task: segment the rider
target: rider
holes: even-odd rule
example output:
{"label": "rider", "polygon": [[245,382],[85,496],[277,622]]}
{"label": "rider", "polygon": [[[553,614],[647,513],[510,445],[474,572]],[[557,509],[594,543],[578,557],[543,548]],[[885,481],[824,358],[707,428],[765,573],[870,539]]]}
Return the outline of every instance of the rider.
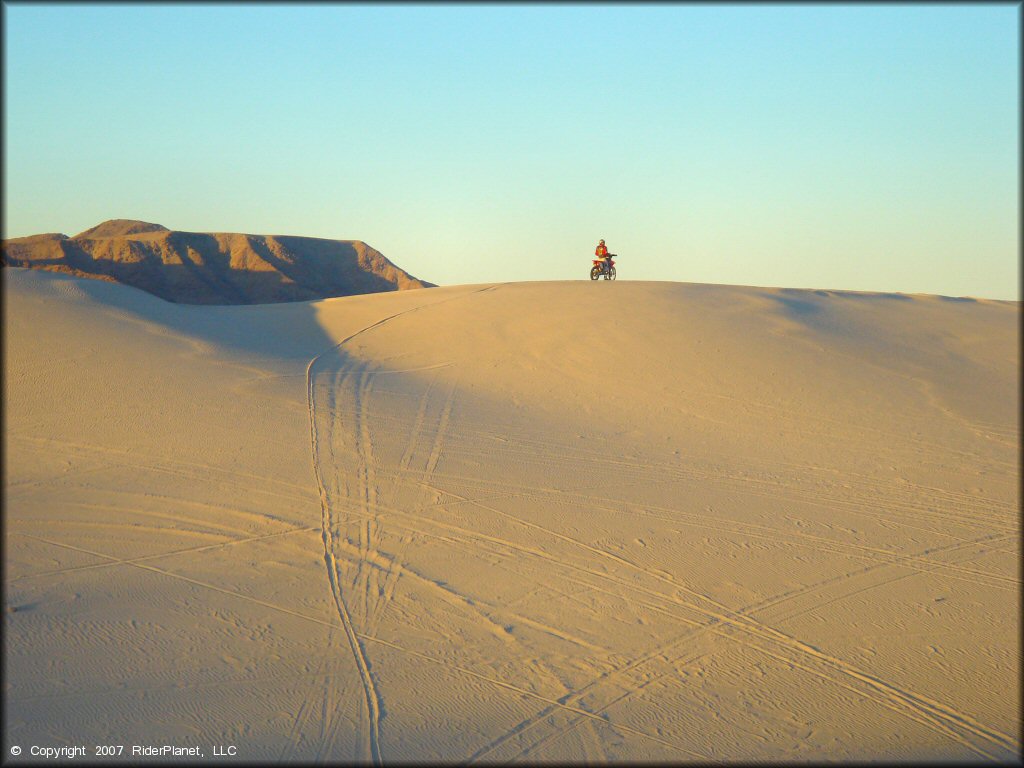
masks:
{"label": "rider", "polygon": [[595,250],[595,256],[602,260],[602,272],[606,273],[610,271],[611,261],[611,256],[608,252],[604,239],[601,239]]}

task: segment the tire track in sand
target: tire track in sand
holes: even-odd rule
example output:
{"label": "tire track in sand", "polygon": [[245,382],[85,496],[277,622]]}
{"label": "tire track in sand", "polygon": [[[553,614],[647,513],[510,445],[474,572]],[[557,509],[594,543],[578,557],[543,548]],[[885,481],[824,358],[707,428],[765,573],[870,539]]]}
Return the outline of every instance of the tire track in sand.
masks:
{"label": "tire track in sand", "polygon": [[[339,566],[336,554],[336,523],[326,485],[321,471],[320,446],[315,410],[314,369],[317,363],[325,354],[339,350],[348,340],[398,315],[394,315],[358,331],[340,342],[336,346],[313,358],[307,366],[307,402],[309,414],[312,462],[321,504],[321,527],[324,550],[324,560],[333,601],[358,670],[363,692],[363,711],[368,723],[367,731],[361,734],[363,752],[376,766],[381,764],[379,738],[380,701],[365,652],[357,636],[339,581]],[[331,741],[331,735],[322,730],[323,741]],[[330,717],[329,713],[324,712],[324,718]]]}
{"label": "tire track in sand", "polygon": [[[704,615],[707,629],[819,677],[948,736],[982,757],[992,758],[993,754],[964,738],[963,732],[979,737],[1000,749],[1016,750],[1016,741],[995,729],[990,728],[953,708],[899,687],[866,673],[749,616],[716,603],[713,599],[675,583],[674,588],[717,606],[711,609],[688,601],[679,594],[667,594],[564,559],[555,559],[540,549],[416,515],[403,510],[392,509],[390,513],[415,519],[478,539],[489,541],[577,572],[610,581],[635,593],[641,593],[681,608],[690,609]],[[783,658],[751,640],[765,640],[795,657]],[[610,557],[631,568],[637,568],[636,564],[607,552],[584,545],[592,553]],[[436,488],[438,492],[487,509],[492,509],[479,501]],[[558,538],[577,544],[582,542],[555,533]],[[666,581],[664,574],[647,573],[660,581]],[[809,667],[807,662],[822,666],[826,672]],[[528,527],[546,531],[542,527],[519,521]],[[803,656],[805,664],[796,660]]]}
{"label": "tire track in sand", "polygon": [[[381,702],[366,653],[355,630],[339,579],[339,562],[336,553],[336,538],[341,529],[339,521],[332,508],[331,500],[321,467],[320,441],[316,413],[315,380],[317,364],[327,355],[338,353],[353,339],[398,317],[418,310],[464,297],[464,293],[441,301],[418,305],[387,316],[361,328],[312,358],[306,367],[307,405],[310,427],[310,445],[312,466],[321,508],[321,526],[325,565],[332,598],[342,625],[358,671],[363,692],[363,712],[369,727],[361,734],[363,755],[377,765],[382,764],[379,728],[381,716]],[[493,284],[473,293],[495,290],[498,287]],[[324,741],[332,741],[332,734],[324,734]],[[365,427],[365,414],[360,406],[361,419]],[[336,413],[339,409],[331,408],[329,413]],[[367,508],[374,505],[367,498]],[[337,390],[332,390],[332,398]]]}
{"label": "tire track in sand", "polygon": [[[403,565],[405,552],[413,537],[408,531],[401,536],[398,550],[394,557],[390,557],[384,578],[384,582],[379,591],[379,597],[369,613],[366,632],[371,635],[376,634],[380,620],[394,596],[397,583],[403,572]],[[410,465],[422,432],[436,379],[436,374],[431,376],[429,384],[420,399],[419,407],[409,434],[409,438],[399,461],[399,473],[406,471]]]}
{"label": "tire track in sand", "polygon": [[[503,690],[511,691],[519,696],[534,699],[552,705],[561,710],[578,714],[622,731],[639,736],[678,750],[695,758],[702,759],[706,756],[691,752],[656,735],[622,724],[612,723],[609,719],[547,697],[530,690],[453,663],[448,660],[434,657],[424,653],[403,647],[391,641],[365,634],[359,633],[358,638],[390,649],[413,658],[433,664],[452,672],[474,678]],[[303,613],[210,583],[142,563],[125,561],[127,565],[227,595],[323,626],[334,628],[339,626],[320,617]],[[115,559],[108,555],[84,548],[27,534],[15,534],[45,543],[111,560]]]}
{"label": "tire track in sand", "polygon": [[[953,707],[887,681],[854,666],[774,627],[733,609],[658,572],[645,569],[619,556],[468,498],[463,497],[467,502],[535,530],[576,545],[594,554],[617,562],[659,581],[669,583],[676,594],[666,595],[568,561],[562,563],[570,568],[617,582],[630,589],[656,596],[679,607],[703,614],[715,633],[731,639],[870,699],[881,705],[948,736],[981,757],[995,759],[991,753],[964,736],[964,732],[1008,752],[1019,750],[1019,743],[1009,736],[978,721]],[[541,550],[507,542],[508,546],[548,558]],[[760,640],[780,649],[787,656],[779,656],[752,641]],[[807,665],[819,664],[827,671],[823,673]],[[700,601],[695,603],[679,595],[684,593]]]}
{"label": "tire track in sand", "polygon": [[[657,661],[668,657],[670,653],[676,657],[669,661],[670,666],[686,655],[693,652],[692,644],[718,627],[718,622],[710,622],[695,628],[691,627],[667,642],[658,644],[626,665],[607,671],[574,691],[560,702],[579,707],[585,697],[612,684],[620,684],[621,680]],[[752,616],[777,604],[842,583],[849,579],[892,566],[899,563],[877,563],[863,569],[787,591],[736,610],[737,615]],[[557,710],[550,706],[537,712],[494,741],[480,749],[468,758],[467,763],[473,763],[485,759],[515,736],[520,737],[550,717]],[[558,739],[578,727],[582,720],[578,717],[571,717],[565,726],[549,733],[504,762],[514,762],[535,753],[545,744]],[[615,704],[637,693],[650,683],[663,677],[659,675],[634,688],[629,688],[627,693],[595,710],[593,714],[600,714]],[[868,585],[860,590],[872,589],[912,575],[904,574]],[[950,731],[939,726],[948,737],[957,738]],[[842,599],[850,595],[844,594],[827,600]],[[963,547],[962,543],[947,548],[953,550]],[[811,610],[825,603],[816,603]],[[776,621],[788,620],[792,615]],[[821,677],[820,673],[811,672]]]}
{"label": "tire track in sand", "polygon": [[[457,389],[454,379],[448,386],[448,392],[434,431],[434,438],[420,478],[412,486],[420,491],[419,498],[422,498],[422,490],[431,489],[430,483],[446,445],[447,437]],[[430,395],[434,387],[433,379],[423,396],[410,437],[409,443],[404,450],[397,480],[403,480],[405,473],[411,472],[412,458],[416,454]],[[607,756],[602,747],[592,720],[584,718],[586,730],[581,740],[586,762],[607,762]],[[545,665],[539,664],[540,668],[564,689],[568,698],[573,692],[565,686],[557,674]],[[467,605],[489,622],[495,621],[471,602],[466,601]],[[549,706],[545,711],[553,711],[555,707]],[[373,630],[378,625],[374,621]],[[548,631],[557,631],[548,627]],[[467,599],[458,595],[463,600]]]}

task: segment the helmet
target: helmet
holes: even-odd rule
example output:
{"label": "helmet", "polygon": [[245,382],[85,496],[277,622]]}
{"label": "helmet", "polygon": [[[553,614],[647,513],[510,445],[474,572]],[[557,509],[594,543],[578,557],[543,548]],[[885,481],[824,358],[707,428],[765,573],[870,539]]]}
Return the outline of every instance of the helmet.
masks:
{"label": "helmet", "polygon": [[605,243],[604,239],[601,239],[600,242],[600,244],[604,244]]}

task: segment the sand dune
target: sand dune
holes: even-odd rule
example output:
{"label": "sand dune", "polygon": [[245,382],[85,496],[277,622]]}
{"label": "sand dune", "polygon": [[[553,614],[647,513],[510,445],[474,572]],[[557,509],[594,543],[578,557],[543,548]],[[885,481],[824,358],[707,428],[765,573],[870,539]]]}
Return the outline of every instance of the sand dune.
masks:
{"label": "sand dune", "polygon": [[623,761],[1020,760],[1019,303],[926,296],[637,282],[548,282],[442,287],[289,304],[203,307],[171,304],[122,285],[9,268],[5,276],[6,744],[141,744],[234,745],[246,761]]}
{"label": "sand dune", "polygon": [[31,268],[126,284],[144,290],[169,301],[188,304],[248,304],[294,301],[428,287],[432,284],[414,278],[364,242],[288,236],[171,231],[162,225],[139,221],[118,219],[107,221],[70,238],[60,232],[3,240],[3,266]]}

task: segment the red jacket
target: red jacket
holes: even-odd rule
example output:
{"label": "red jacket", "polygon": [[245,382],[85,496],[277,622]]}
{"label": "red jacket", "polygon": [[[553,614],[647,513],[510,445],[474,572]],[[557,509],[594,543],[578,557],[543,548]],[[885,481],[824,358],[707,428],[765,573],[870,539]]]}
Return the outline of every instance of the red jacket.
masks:
{"label": "red jacket", "polygon": [[608,252],[607,247],[603,244],[599,244],[595,250],[595,255],[599,258],[604,258]]}

